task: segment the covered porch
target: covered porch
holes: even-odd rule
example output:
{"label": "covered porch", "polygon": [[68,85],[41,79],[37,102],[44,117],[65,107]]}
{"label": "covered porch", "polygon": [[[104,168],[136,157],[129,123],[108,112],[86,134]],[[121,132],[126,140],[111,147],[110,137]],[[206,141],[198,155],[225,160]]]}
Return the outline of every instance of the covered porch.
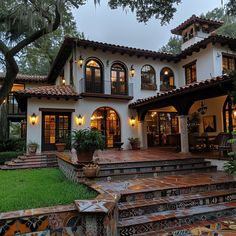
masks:
{"label": "covered porch", "polygon": [[[141,146],[146,149],[149,145],[148,134],[149,129],[148,126],[147,117],[151,117],[157,114],[163,113],[163,111],[167,113],[171,122],[169,122],[169,129],[167,124],[167,128],[170,130],[168,135],[179,135],[179,144],[181,153],[189,153],[189,145],[191,142],[190,133],[192,132],[194,136],[198,137],[204,141],[217,136],[219,133],[233,130],[234,118],[232,110],[232,105],[227,99],[228,94],[232,87],[232,78],[229,76],[223,76],[221,77],[213,78],[208,80],[196,82],[164,93],[159,93],[155,96],[144,99],[140,99],[129,105],[129,109],[136,109],[138,116],[138,125],[139,137],[141,140]],[[195,115],[199,116],[199,120],[197,123],[199,129],[190,131],[190,120],[192,115]],[[159,130],[160,131],[162,127],[160,125]],[[226,104],[227,100],[230,104]],[[161,136],[160,132],[157,136]],[[163,115],[162,119],[166,118]]]}

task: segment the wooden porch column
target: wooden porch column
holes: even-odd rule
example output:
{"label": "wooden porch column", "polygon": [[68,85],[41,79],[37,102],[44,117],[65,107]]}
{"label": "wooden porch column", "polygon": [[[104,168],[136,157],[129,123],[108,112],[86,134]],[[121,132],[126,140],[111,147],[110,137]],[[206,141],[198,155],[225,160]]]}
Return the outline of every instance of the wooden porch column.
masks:
{"label": "wooden porch column", "polygon": [[146,149],[147,147],[147,143],[145,129],[144,121],[138,121],[138,136],[140,140],[140,145],[141,149]]}
{"label": "wooden porch column", "polygon": [[181,143],[181,153],[188,153],[189,151],[189,144],[188,135],[187,120],[188,116],[186,115],[180,115],[179,118],[180,126],[179,124],[180,129]]}

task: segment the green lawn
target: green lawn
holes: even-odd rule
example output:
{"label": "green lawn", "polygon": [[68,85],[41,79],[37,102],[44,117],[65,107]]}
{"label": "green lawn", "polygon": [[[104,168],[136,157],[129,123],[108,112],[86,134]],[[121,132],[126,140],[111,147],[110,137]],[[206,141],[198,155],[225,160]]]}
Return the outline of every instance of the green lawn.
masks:
{"label": "green lawn", "polygon": [[0,171],[0,212],[12,211],[13,210],[28,209],[42,207],[65,204],[71,203],[75,200],[84,199],[92,199],[96,197],[97,193],[89,189],[85,186],[78,184],[73,183],[67,180],[61,172],[57,169],[51,169],[22,170],[4,171]]}

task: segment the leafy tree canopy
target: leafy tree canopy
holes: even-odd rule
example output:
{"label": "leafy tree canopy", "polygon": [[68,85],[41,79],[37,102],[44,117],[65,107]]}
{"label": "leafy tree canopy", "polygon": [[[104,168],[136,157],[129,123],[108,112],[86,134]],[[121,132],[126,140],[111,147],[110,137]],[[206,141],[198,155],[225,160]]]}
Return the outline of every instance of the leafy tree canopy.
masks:
{"label": "leafy tree canopy", "polygon": [[174,54],[179,54],[181,52],[181,48],[182,40],[180,37],[176,36],[171,36],[167,44],[161,47],[159,51],[162,52]]}

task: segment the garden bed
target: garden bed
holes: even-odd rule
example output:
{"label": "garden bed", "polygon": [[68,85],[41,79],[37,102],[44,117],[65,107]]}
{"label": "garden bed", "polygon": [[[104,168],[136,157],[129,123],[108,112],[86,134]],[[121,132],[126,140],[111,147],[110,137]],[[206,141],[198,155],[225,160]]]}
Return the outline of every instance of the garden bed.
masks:
{"label": "garden bed", "polygon": [[4,171],[0,171],[0,212],[12,211],[17,210],[51,206],[57,205],[68,204],[74,202],[74,200],[93,199],[97,196],[96,192],[81,184],[72,183],[64,177],[60,170],[47,168],[48,169],[26,170]]}

